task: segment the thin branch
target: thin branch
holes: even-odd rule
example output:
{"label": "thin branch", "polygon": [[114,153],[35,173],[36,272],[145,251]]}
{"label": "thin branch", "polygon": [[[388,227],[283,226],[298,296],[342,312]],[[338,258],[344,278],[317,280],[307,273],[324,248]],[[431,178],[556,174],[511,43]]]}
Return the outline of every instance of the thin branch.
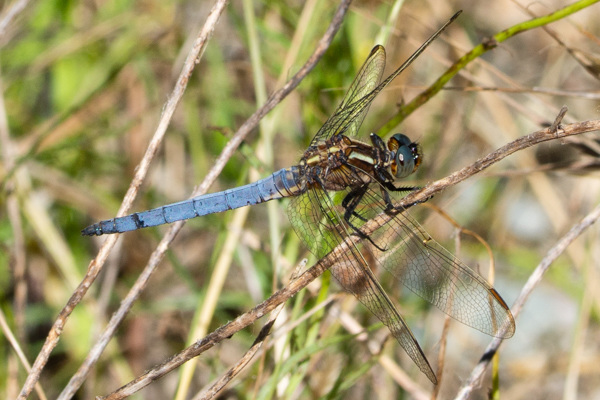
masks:
{"label": "thin branch", "polygon": [[486,39],[476,46],[469,52],[456,61],[453,65],[448,68],[444,74],[425,90],[408,103],[400,108],[394,117],[389,120],[380,130],[385,133],[389,132],[398,125],[411,114],[438,93],[458,72],[462,70],[471,62],[479,58],[485,53],[494,48],[499,44],[520,33],[544,26],[573,14],[599,1],[600,0],[580,0],[551,13],[543,16],[519,23],[496,34],[490,38]]}
{"label": "thin branch", "polygon": [[[346,240],[316,264],[291,283],[251,310],[225,325],[212,332],[204,338],[175,355],[161,364],[151,369],[136,379],[107,396],[102,398],[107,400],[121,399],[136,392],[175,369],[192,358],[197,356],[250,325],[283,302],[287,300],[319,276],[339,259],[338,254],[344,254],[361,239],[350,235]],[[403,198],[399,205],[406,206],[424,201],[436,193],[454,185],[476,174],[513,153],[541,142],[592,131],[600,130],[600,119],[561,126],[555,131],[545,129],[520,138],[504,146],[485,157],[447,177],[432,183],[422,189]],[[382,214],[362,226],[365,235],[369,235],[392,217],[388,214]]]}
{"label": "thin branch", "polygon": [[[301,69],[280,89],[271,95],[265,104],[250,117],[239,129],[225,147],[214,165],[198,188],[193,193],[191,198],[205,193],[216,179],[229,159],[243,140],[258,124],[261,119],[290,93],[315,66],[328,48],[341,24],[350,4],[350,0],[345,0],[341,3],[324,35],[319,42],[314,52]],[[95,364],[109,342],[117,328],[125,317],[145,287],[151,276],[163,258],[169,246],[185,223],[185,221],[180,221],[172,225],[150,257],[148,263],[123,301],[118,309],[113,315],[105,330],[89,353],[87,358],[60,395],[58,400],[65,400],[71,398],[76,390],[80,387],[88,373]],[[114,237],[119,235],[111,235],[107,241]],[[106,247],[106,242],[101,251]],[[101,259],[99,254],[97,260]]]}
{"label": "thin branch", "polygon": [[[12,248],[9,255],[12,260],[11,265],[11,274],[14,281],[13,312],[17,339],[10,340],[10,330],[8,324],[2,324],[2,329],[16,353],[25,370],[30,371],[30,366],[18,343],[26,343],[26,323],[25,319],[27,298],[27,289],[26,274],[27,262],[25,242],[18,195],[24,191],[24,184],[27,180],[27,173],[23,168],[13,176],[6,178],[6,204],[7,214],[12,233]],[[13,169],[16,164],[16,147],[11,137],[4,99],[4,82],[0,78],[0,144],[2,161],[5,169]],[[40,385],[36,385],[36,391],[41,398],[46,398]]]}
{"label": "thin branch", "polygon": [[475,86],[446,86],[442,89],[446,91],[477,92],[490,92],[513,93],[520,93],[518,94],[531,93],[542,94],[552,96],[572,97],[590,100],[600,100],[600,93],[597,91],[567,90],[541,87],[517,87],[513,88],[505,87]]}
{"label": "thin branch", "polygon": [[[534,289],[541,281],[543,276],[549,268],[552,263],[564,252],[571,243],[600,218],[600,204],[590,213],[577,224],[553,246],[535,269],[524,286],[519,297],[516,301],[511,310],[515,318],[518,316],[525,302]],[[497,352],[502,340],[494,338],[485,351],[479,362],[473,369],[469,378],[457,395],[454,399],[461,400],[465,400],[478,385],[481,378],[492,358]]]}
{"label": "thin branch", "polygon": [[98,397],[98,400],[111,400],[122,399],[140,390],[191,359],[197,356],[250,325],[260,318],[270,312],[293,296],[319,276],[328,268],[337,261],[339,252],[348,251],[351,241],[347,240],[314,266],[310,268],[287,286],[275,293],[271,297],[248,312],[241,315],[233,321],[215,330],[204,338],[175,355],[160,365],[153,368],[131,382],[105,397]]}
{"label": "thin branch", "polygon": [[9,26],[16,17],[28,6],[29,0],[18,0],[13,3],[4,11],[0,17],[0,43],[5,44],[6,42],[6,36],[7,30]]}
{"label": "thin branch", "polygon": [[402,199],[401,205],[408,205],[421,202],[448,187],[454,185],[487,168],[493,164],[516,152],[540,143],[548,141],[567,137],[588,132],[600,130],[600,120],[591,120],[562,126],[555,131],[549,128],[544,129],[522,137],[511,142],[472,164],[452,174],[447,177],[432,183],[417,191],[411,193]]}
{"label": "thin branch", "polygon": [[[409,398],[416,400],[431,400],[431,395],[427,390],[422,387],[400,367],[393,358],[393,356],[387,355],[382,351],[387,340],[391,337],[391,332],[382,340],[369,339],[369,336],[365,334],[366,328],[359,323],[353,316],[340,309],[339,304],[330,309],[330,312],[334,317],[339,319],[340,323],[350,334],[355,335],[357,341],[362,342],[366,342],[366,347],[369,352],[397,385],[399,385]],[[439,368],[435,375],[438,376]]]}
{"label": "thin branch", "polygon": [[[16,354],[19,360],[26,371],[30,371],[31,367],[23,350],[20,345],[19,340],[13,335],[7,320],[6,320],[4,312],[0,309],[0,332],[2,332],[6,341],[9,343],[13,350]],[[35,386],[36,392],[40,399],[41,400],[46,400],[47,398],[46,394],[41,386],[38,381]]]}
{"label": "thin branch", "polygon": [[[568,46],[553,29],[547,26],[540,27],[571,55],[575,61],[579,63],[584,69],[587,72],[596,79],[600,78],[597,62],[594,58],[594,55],[590,56],[586,53],[577,49]],[[538,16],[531,11],[530,7],[526,7],[513,0],[513,3],[534,18]]]}
{"label": "thin branch", "polygon": [[563,106],[556,117],[552,124],[550,125],[549,130],[556,133],[562,121],[568,110],[567,106]]}
{"label": "thin branch", "polygon": [[[238,362],[225,373],[213,384],[205,391],[194,397],[193,400],[206,400],[211,399],[218,395],[223,388],[232,380],[245,368],[255,355],[261,348],[265,342],[275,321],[283,307],[285,303],[281,303],[273,312],[267,323],[263,327],[251,347]],[[304,259],[296,266],[291,279],[295,279],[301,270],[306,267],[307,259]]]}
{"label": "thin branch", "polygon": [[[217,0],[195,42],[189,53],[173,90],[165,105],[155,133],[140,164],[137,168],[135,176],[125,196],[118,213],[119,216],[124,215],[131,206],[147,173],[153,158],[162,142],[168,126],[177,106],[182,99],[190,77],[204,50],[225,7],[227,0]],[[66,305],[61,311],[49,333],[43,346],[37,357],[20,393],[18,399],[23,400],[28,397],[35,384],[39,379],[43,368],[46,364],[51,353],[57,344],[63,329],[71,313],[85,295],[97,277],[112,248],[116,242],[118,235],[114,235],[106,240],[100,250],[97,257],[89,265],[86,275],[74,292]]]}

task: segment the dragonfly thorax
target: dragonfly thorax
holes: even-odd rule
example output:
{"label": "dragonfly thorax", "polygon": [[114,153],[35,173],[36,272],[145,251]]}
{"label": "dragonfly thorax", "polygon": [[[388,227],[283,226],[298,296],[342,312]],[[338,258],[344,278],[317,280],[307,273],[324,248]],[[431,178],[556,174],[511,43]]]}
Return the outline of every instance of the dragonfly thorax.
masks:
{"label": "dragonfly thorax", "polygon": [[421,162],[422,156],[419,146],[404,135],[399,133],[392,136],[386,145],[380,137],[374,133],[370,135],[371,145],[343,135],[336,135],[307,149],[299,165],[301,171],[300,175],[306,177],[306,183],[310,186],[318,185],[324,189],[337,191],[350,187],[357,187],[377,181],[381,183],[389,182],[406,177],[416,171]]}
{"label": "dragonfly thorax", "polygon": [[372,182],[376,165],[380,164],[383,158],[383,152],[367,144],[344,135],[334,135],[334,136],[307,149],[299,164],[300,175],[305,177],[308,186],[318,186],[326,190],[338,191],[350,187],[361,186]]}

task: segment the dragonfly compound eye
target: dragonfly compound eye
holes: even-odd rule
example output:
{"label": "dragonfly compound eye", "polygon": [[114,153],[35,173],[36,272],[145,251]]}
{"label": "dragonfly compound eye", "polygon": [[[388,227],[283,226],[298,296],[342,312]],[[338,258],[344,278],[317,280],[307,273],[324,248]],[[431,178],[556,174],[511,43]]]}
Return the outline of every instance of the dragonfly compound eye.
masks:
{"label": "dragonfly compound eye", "polygon": [[388,143],[388,147],[391,151],[395,151],[394,161],[396,165],[392,169],[396,178],[403,178],[415,172],[421,161],[419,149],[417,144],[412,142],[406,135],[400,134],[399,133],[392,136]]}

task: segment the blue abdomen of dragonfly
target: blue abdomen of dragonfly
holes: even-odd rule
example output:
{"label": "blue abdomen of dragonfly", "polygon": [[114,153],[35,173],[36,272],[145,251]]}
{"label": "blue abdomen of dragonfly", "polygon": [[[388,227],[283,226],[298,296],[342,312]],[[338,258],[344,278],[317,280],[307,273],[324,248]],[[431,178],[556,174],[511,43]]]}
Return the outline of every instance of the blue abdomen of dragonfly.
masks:
{"label": "blue abdomen of dragonfly", "polygon": [[250,184],[220,192],[199,196],[192,199],[121,217],[99,222],[84,229],[81,234],[89,236],[125,232],[165,224],[229,210],[245,206],[252,205],[284,197],[295,196],[306,190],[299,181],[297,166],[278,171],[266,178]]}

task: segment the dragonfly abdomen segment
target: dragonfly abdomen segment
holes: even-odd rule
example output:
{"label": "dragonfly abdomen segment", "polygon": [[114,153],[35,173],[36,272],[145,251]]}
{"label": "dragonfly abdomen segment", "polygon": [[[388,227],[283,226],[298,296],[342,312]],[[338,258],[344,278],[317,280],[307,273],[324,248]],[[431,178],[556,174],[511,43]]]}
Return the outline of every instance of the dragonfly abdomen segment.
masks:
{"label": "dragonfly abdomen segment", "polygon": [[118,233],[140,229],[225,211],[285,197],[295,196],[305,191],[305,186],[299,183],[297,166],[280,170],[268,177],[250,184],[220,192],[208,194],[180,202],[141,212],[96,223],[82,230],[82,234],[87,236]]}

